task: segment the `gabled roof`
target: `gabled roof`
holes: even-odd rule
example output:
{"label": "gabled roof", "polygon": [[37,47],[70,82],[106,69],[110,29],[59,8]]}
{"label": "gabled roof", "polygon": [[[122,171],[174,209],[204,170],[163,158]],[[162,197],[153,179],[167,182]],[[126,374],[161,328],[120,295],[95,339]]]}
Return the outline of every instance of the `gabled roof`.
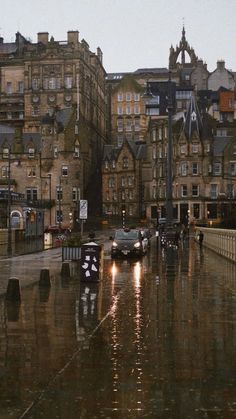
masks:
{"label": "gabled roof", "polygon": [[146,143],[140,144],[135,143],[133,140],[125,140],[122,146],[120,147],[115,146],[111,145],[105,145],[103,151],[103,161],[108,160],[108,161],[117,160],[120,153],[124,145],[128,145],[128,147],[130,150],[135,160],[140,160],[146,157]]}

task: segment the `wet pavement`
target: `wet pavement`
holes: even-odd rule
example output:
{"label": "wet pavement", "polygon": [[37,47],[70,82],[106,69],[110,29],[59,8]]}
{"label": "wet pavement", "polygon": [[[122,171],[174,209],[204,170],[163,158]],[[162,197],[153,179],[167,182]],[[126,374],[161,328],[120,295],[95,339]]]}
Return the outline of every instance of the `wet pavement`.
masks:
{"label": "wet pavement", "polygon": [[[77,264],[73,265],[73,278],[61,278],[60,271],[61,266],[60,249],[55,249],[36,255],[28,255],[18,259],[0,261],[2,291],[9,275],[19,277],[22,282],[21,305],[6,303],[4,296],[0,299],[0,418],[95,418],[134,418],[187,419],[216,418],[225,419],[236,418],[236,281],[236,266],[204,248],[200,250],[194,239],[182,244],[178,250],[157,251],[155,237],[149,253],[141,261],[127,260],[112,261],[107,250],[110,243],[105,243],[105,253],[102,279],[97,283],[79,282]],[[38,287],[39,268],[48,266],[53,277],[50,288]]]}

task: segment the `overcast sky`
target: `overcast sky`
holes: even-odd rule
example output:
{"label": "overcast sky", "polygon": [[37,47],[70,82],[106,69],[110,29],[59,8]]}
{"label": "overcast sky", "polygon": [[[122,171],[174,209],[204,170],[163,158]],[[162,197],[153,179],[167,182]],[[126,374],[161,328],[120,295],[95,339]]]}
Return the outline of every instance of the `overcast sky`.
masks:
{"label": "overcast sky", "polygon": [[90,46],[91,51],[95,52],[98,46],[102,49],[104,67],[107,72],[117,72],[134,71],[139,68],[150,67],[168,67],[169,49],[172,43],[175,48],[181,38],[182,27],[184,22],[187,40],[194,49],[197,56],[207,63],[209,72],[215,70],[217,59],[224,59],[227,69],[236,71],[236,0],[94,0],[0,0],[2,4],[1,12],[0,32],[6,42],[15,41],[15,33],[19,30],[25,37],[37,42],[37,32],[49,32],[49,37],[53,36],[56,41],[67,39],[67,30],[78,30],[80,34],[80,40],[84,38]]}

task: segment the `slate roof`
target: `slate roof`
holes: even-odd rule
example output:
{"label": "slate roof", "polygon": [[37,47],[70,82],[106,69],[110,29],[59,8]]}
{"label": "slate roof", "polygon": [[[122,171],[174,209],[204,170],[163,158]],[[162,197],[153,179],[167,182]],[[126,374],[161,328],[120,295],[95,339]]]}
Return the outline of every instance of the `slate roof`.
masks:
{"label": "slate roof", "polygon": [[[135,159],[138,160],[145,158],[146,154],[146,145],[145,143],[139,144],[141,143],[136,143],[132,140],[126,140],[128,144]],[[119,147],[111,145],[105,145],[103,151],[103,161],[108,160],[108,161],[117,160],[119,154],[122,148],[123,147]]]}
{"label": "slate roof", "polygon": [[[4,144],[6,144],[10,146],[12,145],[15,139],[15,132],[14,128],[2,125],[0,125],[0,147],[1,149]],[[36,151],[40,151],[41,147],[41,134],[39,133],[23,133],[22,137],[24,149],[25,152],[27,152],[28,147],[30,141],[32,143]]]}

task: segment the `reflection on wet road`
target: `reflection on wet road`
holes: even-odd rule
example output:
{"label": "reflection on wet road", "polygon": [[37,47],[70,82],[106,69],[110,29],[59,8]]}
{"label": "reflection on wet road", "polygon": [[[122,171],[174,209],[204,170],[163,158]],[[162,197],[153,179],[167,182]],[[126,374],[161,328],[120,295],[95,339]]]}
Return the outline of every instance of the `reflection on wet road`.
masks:
{"label": "reflection on wet road", "polygon": [[177,250],[157,251],[154,242],[149,254],[140,261],[130,260],[111,261],[107,256],[104,261],[103,279],[98,283],[79,283],[78,279],[62,279],[57,275],[50,290],[41,290],[37,285],[22,290],[22,301],[20,306],[10,306],[1,301],[0,312],[1,375],[0,386],[0,418],[122,418],[198,419],[205,418],[236,418],[236,360],[235,356],[236,342],[236,300],[235,265],[204,249],[200,251],[196,243],[190,240],[190,244],[185,244]]}

